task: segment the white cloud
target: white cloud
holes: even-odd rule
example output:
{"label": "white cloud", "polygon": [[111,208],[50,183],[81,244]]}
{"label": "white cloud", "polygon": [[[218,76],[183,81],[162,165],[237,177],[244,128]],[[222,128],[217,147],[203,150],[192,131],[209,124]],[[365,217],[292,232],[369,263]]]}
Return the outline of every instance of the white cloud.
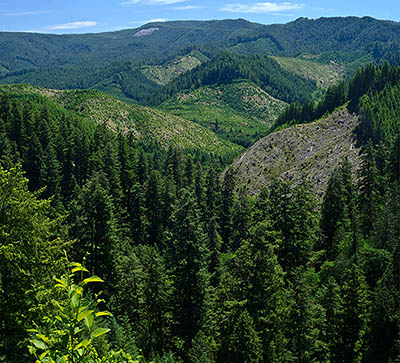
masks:
{"label": "white cloud", "polygon": [[51,30],[55,30],[74,29],[78,29],[82,28],[93,27],[97,25],[97,22],[93,21],[81,21],[77,22],[70,22],[63,24],[48,26],[47,29]]}
{"label": "white cloud", "polygon": [[48,14],[52,12],[48,10],[38,10],[36,11],[28,11],[12,12],[0,13],[1,16],[28,16],[39,15]]}
{"label": "white cloud", "polygon": [[188,0],[130,0],[128,1],[122,2],[121,5],[125,5],[126,6],[138,4],[153,5],[169,5],[184,2]]}
{"label": "white cloud", "polygon": [[260,2],[249,5],[239,3],[231,4],[227,4],[220,10],[222,11],[242,13],[271,13],[292,10],[300,9],[304,7],[304,4],[299,4],[287,2],[281,3]]}
{"label": "white cloud", "polygon": [[165,18],[153,18],[155,19],[151,19],[139,21],[134,21],[130,23],[132,24],[141,25],[150,23],[165,22],[169,19]]}
{"label": "white cloud", "polygon": [[196,9],[202,8],[199,6],[192,5],[188,5],[186,6],[182,6],[174,7],[173,10],[182,11]]}

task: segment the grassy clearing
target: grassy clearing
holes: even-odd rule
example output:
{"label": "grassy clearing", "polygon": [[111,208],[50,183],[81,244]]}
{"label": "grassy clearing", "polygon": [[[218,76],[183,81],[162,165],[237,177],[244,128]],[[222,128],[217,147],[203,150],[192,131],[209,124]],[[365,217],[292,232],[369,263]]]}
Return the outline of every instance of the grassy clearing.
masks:
{"label": "grassy clearing", "polygon": [[44,89],[27,85],[13,85],[11,86],[0,86],[0,90],[24,94],[39,94],[47,97],[80,117],[93,122],[104,124],[117,132],[132,133],[138,140],[155,142],[167,149],[171,145],[178,146],[183,149],[198,150],[222,155],[239,155],[243,148],[220,137],[210,130],[188,120],[171,115],[155,108],[127,104],[99,91],[91,90],[71,90],[63,91]]}
{"label": "grassy clearing", "polygon": [[285,102],[278,100],[274,98],[251,82],[242,80],[239,80],[227,85],[203,87],[193,91],[185,91],[173,97],[162,104],[159,108],[172,114],[200,124],[212,130],[227,139],[241,145],[248,146],[261,137],[267,134],[275,119],[285,106]]}
{"label": "grassy clearing", "polygon": [[196,67],[201,64],[200,59],[192,55],[188,55],[183,57],[182,57],[163,65],[151,66],[144,66],[140,69],[146,77],[150,80],[162,86],[166,84],[178,76]]}
{"label": "grassy clearing", "polygon": [[315,80],[320,88],[325,89],[339,81],[344,78],[344,67],[337,63],[333,61],[329,64],[325,64],[317,62],[310,60],[299,58],[294,58],[272,57],[274,59],[285,69],[296,74],[301,76],[305,78]]}

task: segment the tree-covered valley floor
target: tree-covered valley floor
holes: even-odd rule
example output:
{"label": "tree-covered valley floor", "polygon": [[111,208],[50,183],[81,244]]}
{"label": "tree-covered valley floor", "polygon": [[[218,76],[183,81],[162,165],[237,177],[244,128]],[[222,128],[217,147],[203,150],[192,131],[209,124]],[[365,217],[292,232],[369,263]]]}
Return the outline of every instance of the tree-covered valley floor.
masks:
{"label": "tree-covered valley floor", "polygon": [[8,362],[133,362],[140,361],[175,362],[394,362],[399,356],[400,139],[400,70],[387,64],[379,67],[369,66],[359,71],[349,83],[332,88],[316,107],[293,105],[278,118],[276,127],[280,128],[315,119],[343,104],[359,115],[358,138],[363,150],[361,168],[356,176],[352,175],[350,162],[345,159],[332,172],[322,199],[316,197],[306,182],[297,184],[271,177],[269,187],[252,197],[237,189],[234,172],[218,155],[142,142],[129,132],[120,133],[76,114],[39,95],[2,91],[0,103],[0,358]]}

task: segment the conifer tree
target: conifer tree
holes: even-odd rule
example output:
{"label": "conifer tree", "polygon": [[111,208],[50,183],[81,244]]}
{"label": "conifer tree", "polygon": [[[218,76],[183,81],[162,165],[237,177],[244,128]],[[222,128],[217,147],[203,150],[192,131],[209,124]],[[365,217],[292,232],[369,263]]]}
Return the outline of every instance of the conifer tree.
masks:
{"label": "conifer tree", "polygon": [[[346,160],[334,171],[329,181],[322,205],[322,213],[320,226],[322,235],[320,248],[326,250],[329,259],[334,259],[338,253],[338,245],[342,236],[350,231],[352,227],[355,227],[354,202],[353,184],[352,184],[350,164]],[[353,229],[352,234],[358,232]]]}
{"label": "conifer tree", "polygon": [[206,244],[207,238],[203,225],[200,221],[200,217],[199,210],[195,208],[195,197],[191,191],[184,189],[179,198],[171,216],[172,226],[169,232],[169,240],[167,241],[169,270],[171,274],[174,291],[174,303],[173,318],[176,323],[175,334],[182,339],[183,345],[183,351],[185,355],[190,348],[192,340],[202,325],[202,320],[205,309],[210,276],[207,270],[207,265],[208,253]]}
{"label": "conifer tree", "polygon": [[224,244],[223,249],[227,251],[232,233],[233,223],[233,217],[235,201],[236,197],[234,189],[235,188],[234,179],[234,174],[232,169],[228,169],[225,174],[221,194],[221,202],[219,219],[219,223],[221,230],[221,236],[223,240]]}
{"label": "conifer tree", "polygon": [[325,310],[320,301],[319,281],[318,276],[314,269],[302,266],[297,268],[293,276],[290,294],[290,314],[288,330],[288,334],[290,341],[288,345],[296,361],[301,362],[329,362],[329,352],[328,345],[326,341],[326,319]]}
{"label": "conifer tree", "polygon": [[379,184],[379,176],[375,158],[375,152],[370,139],[363,153],[363,165],[362,165],[358,187],[359,191],[358,202],[358,211],[361,218],[360,222],[363,235],[367,238],[373,230],[379,213],[380,198],[378,186]]}
{"label": "conifer tree", "polygon": [[61,168],[55,151],[52,143],[49,143],[44,153],[40,168],[40,177],[39,186],[45,189],[43,193],[43,198],[48,198],[54,196],[56,202],[54,203],[58,204],[60,196],[61,190]]}
{"label": "conifer tree", "polygon": [[[287,324],[288,312],[286,299],[288,298],[284,285],[283,272],[274,253],[274,245],[279,244],[279,234],[271,229],[270,222],[266,221],[258,224],[252,228],[250,238],[242,242],[240,248],[233,254],[226,255],[221,270],[220,284],[217,291],[218,320],[221,337],[228,337],[232,334],[238,315],[239,317],[246,309],[254,322],[254,327],[263,347],[263,361],[270,361],[283,362],[291,356],[287,348],[287,340],[285,332],[285,324]],[[220,354],[224,357],[224,352],[228,349],[225,345],[227,342],[226,338],[221,341],[219,349]],[[240,345],[241,341],[236,341],[236,345]]]}
{"label": "conifer tree", "polygon": [[27,329],[32,319],[39,321],[42,313],[41,308],[50,303],[50,297],[45,293],[41,294],[36,294],[52,284],[51,277],[56,271],[62,252],[68,245],[59,238],[55,238],[60,222],[59,220],[50,220],[47,216],[47,212],[50,205],[50,200],[39,200],[37,194],[30,193],[27,186],[28,182],[19,168],[14,168],[7,171],[0,166],[0,198],[2,207],[0,213],[0,290],[2,298],[0,300],[0,344],[1,354],[7,362],[22,361],[27,352],[24,347],[28,336]]}
{"label": "conifer tree", "polygon": [[158,171],[152,171],[149,178],[148,182],[146,186],[146,192],[145,199],[147,220],[149,221],[147,233],[149,237],[149,243],[152,245],[160,245],[161,241],[162,227],[162,222],[161,218],[162,214],[160,183],[161,176]]}
{"label": "conifer tree", "polygon": [[76,248],[79,258],[89,255],[88,260],[88,269],[95,275],[101,276],[107,281],[110,276],[111,270],[111,252],[117,239],[118,233],[115,211],[111,196],[107,192],[108,188],[106,179],[104,174],[95,173],[88,181],[82,189],[79,199],[80,210],[78,211],[80,218],[77,220],[81,223],[77,237]]}

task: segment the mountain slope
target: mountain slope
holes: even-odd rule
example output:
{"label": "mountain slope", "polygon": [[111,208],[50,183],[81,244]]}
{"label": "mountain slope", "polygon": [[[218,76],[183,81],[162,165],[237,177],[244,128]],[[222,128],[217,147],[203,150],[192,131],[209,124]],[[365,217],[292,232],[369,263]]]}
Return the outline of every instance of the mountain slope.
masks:
{"label": "mountain slope", "polygon": [[178,76],[194,68],[202,63],[200,59],[193,54],[190,54],[183,57],[178,58],[173,61],[166,63],[168,64],[153,66],[144,66],[141,70],[144,75],[150,80],[162,86],[166,84],[171,81]]}
{"label": "mountain slope", "polygon": [[273,57],[277,61],[281,67],[290,72],[295,73],[304,78],[309,79],[316,81],[318,86],[325,89],[343,79],[344,75],[344,70],[342,65],[338,64],[332,60],[329,64],[325,64],[307,59],[301,58]]}
{"label": "mountain slope", "polygon": [[317,56],[318,61],[328,63],[333,59],[343,65],[347,75],[353,73],[357,66],[371,60],[378,60],[384,57],[399,59],[387,50],[392,50],[399,54],[400,25],[394,22],[377,20],[372,18],[345,17],[347,18],[322,18],[314,20],[302,18],[287,24],[263,25],[249,22],[242,19],[215,21],[180,21],[147,24],[139,28],[106,33],[73,35],[60,35],[0,32],[0,82],[5,84],[12,83],[28,83],[48,88],[66,89],[81,88],[94,88],[102,90],[126,100],[141,101],[150,94],[157,91],[159,85],[154,78],[147,79],[140,70],[140,66],[161,66],[187,55],[194,49],[200,50],[207,58],[212,58],[223,51],[227,51],[242,55],[272,55],[284,57],[297,57],[301,55],[310,55]]}
{"label": "mountain slope", "polygon": [[158,105],[172,96],[183,90],[199,88],[203,86],[228,84],[238,79],[246,79],[251,81],[274,97],[286,102],[291,102],[298,101],[303,102],[311,97],[311,93],[316,90],[316,85],[315,81],[303,78],[291,72],[285,71],[276,61],[269,57],[265,56],[240,56],[224,53],[217,56],[210,61],[202,64],[198,67],[181,75],[165,86],[158,92],[149,99],[150,104]]}
{"label": "mountain slope", "polygon": [[253,83],[245,80],[239,80],[226,85],[202,87],[196,90],[182,92],[172,97],[159,106],[167,112],[196,122],[204,126],[212,129],[221,136],[227,138],[231,141],[247,146],[266,134],[278,115],[286,105],[286,103],[274,98]]}
{"label": "mountain slope", "polygon": [[343,158],[348,158],[352,165],[354,172],[360,168],[360,150],[357,146],[357,142],[354,132],[359,123],[358,116],[349,113],[346,109],[341,109],[328,117],[309,124],[298,125],[273,133],[262,139],[255,144],[237,160],[232,164],[236,174],[238,187],[244,187],[249,193],[254,194],[259,193],[263,186],[267,186],[271,177],[278,177],[291,180],[297,185],[307,179],[312,184],[316,193],[322,196],[330,176],[335,168]]}
{"label": "mountain slope", "polygon": [[62,91],[45,89],[25,85],[21,86],[0,86],[0,93],[5,92],[18,96],[26,94],[31,95],[39,94],[46,97],[82,118],[104,124],[116,131],[129,132],[138,140],[159,143],[164,149],[171,145],[178,146],[183,149],[198,150],[226,155],[240,152],[241,147],[220,138],[211,131],[190,121],[167,114],[161,111],[148,107],[126,104],[105,94],[98,91],[84,91],[80,90]]}
{"label": "mountain slope", "polygon": [[[241,35],[262,27],[262,25],[238,19],[238,20],[206,21],[178,21],[155,23],[150,23],[136,29],[130,29],[112,32],[92,34],[66,35],[60,35],[24,33],[0,32],[0,47],[6,50],[0,57],[0,64],[10,72],[26,69],[58,66],[66,64],[92,67],[109,63],[111,58],[114,61],[146,61],[147,63],[158,64],[174,58],[178,55],[188,54],[183,50],[191,48],[195,45],[199,46],[221,41]],[[144,29],[153,29],[154,31],[141,33]]]}

